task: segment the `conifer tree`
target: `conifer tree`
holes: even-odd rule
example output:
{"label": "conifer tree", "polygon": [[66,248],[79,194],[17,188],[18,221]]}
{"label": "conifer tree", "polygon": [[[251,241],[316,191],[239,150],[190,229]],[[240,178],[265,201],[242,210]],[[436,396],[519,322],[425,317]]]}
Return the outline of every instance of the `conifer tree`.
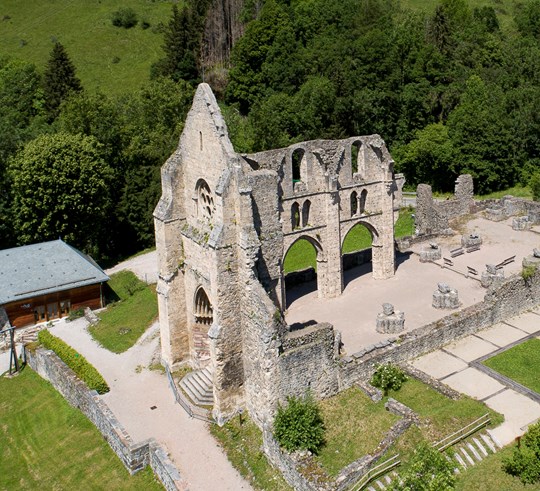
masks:
{"label": "conifer tree", "polygon": [[62,43],[56,42],[53,47],[44,75],[43,84],[46,110],[48,111],[50,120],[54,120],[57,116],[59,112],[59,108],[63,100],[67,98],[71,92],[78,92],[82,90],[81,81],[76,77],[75,68],[68,55]]}
{"label": "conifer tree", "polygon": [[199,33],[191,12],[188,7],[183,7],[180,11],[176,5],[173,5],[172,12],[172,16],[164,32],[164,43],[163,48],[165,53],[165,57],[159,61],[152,67],[152,76],[165,76],[177,81],[181,79],[191,82],[196,82],[198,78],[198,73],[195,52],[198,46]]}

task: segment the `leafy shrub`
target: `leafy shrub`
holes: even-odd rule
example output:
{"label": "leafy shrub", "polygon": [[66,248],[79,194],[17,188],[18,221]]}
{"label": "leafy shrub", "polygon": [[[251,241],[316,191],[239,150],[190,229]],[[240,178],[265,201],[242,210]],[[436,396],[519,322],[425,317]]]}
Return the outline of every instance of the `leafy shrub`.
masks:
{"label": "leafy shrub", "polygon": [[421,443],[415,450],[410,466],[406,472],[393,482],[389,489],[392,491],[413,490],[418,491],[450,491],[454,489],[455,485],[455,479],[453,465],[445,456],[435,449],[431,447],[426,443]]}
{"label": "leafy shrub", "polygon": [[519,477],[523,484],[532,484],[540,482],[540,422],[530,426],[526,434],[522,437],[520,445],[515,449],[512,457],[508,459],[503,459],[503,470],[511,475]]}
{"label": "leafy shrub", "polygon": [[118,27],[122,27],[128,29],[135,26],[138,21],[136,12],[132,8],[128,7],[123,7],[113,13],[111,19],[114,26]]}
{"label": "leafy shrub", "polygon": [[110,389],[106,382],[96,368],[92,365],[81,355],[63,341],[46,330],[43,330],[38,333],[38,340],[44,347],[55,352],[58,357],[84,382],[90,389],[95,390],[100,394],[107,393]]}
{"label": "leafy shrub", "polygon": [[289,451],[304,449],[316,453],[324,442],[324,425],[318,405],[310,394],[302,398],[296,397],[287,397],[287,407],[278,406],[277,414],[274,423],[274,436],[283,448]]}
{"label": "leafy shrub", "polygon": [[75,320],[84,316],[84,310],[83,308],[79,308],[70,312],[67,318],[67,321],[71,321]]}
{"label": "leafy shrub", "polygon": [[405,381],[407,381],[407,377],[399,367],[393,364],[389,363],[388,364],[378,365],[374,374],[370,382],[374,387],[377,387],[383,390],[385,397],[390,389],[396,391],[400,389]]}

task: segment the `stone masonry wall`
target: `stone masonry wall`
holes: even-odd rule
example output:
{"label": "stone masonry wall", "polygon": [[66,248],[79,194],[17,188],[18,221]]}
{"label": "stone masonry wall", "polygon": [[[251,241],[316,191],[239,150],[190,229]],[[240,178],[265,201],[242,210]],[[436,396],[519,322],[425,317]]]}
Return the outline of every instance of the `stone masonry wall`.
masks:
{"label": "stone masonry wall", "polygon": [[318,398],[330,397],[338,392],[338,385],[335,340],[333,325],[326,323],[322,323],[287,333],[283,340],[282,351],[279,358],[279,373],[280,377],[279,392],[281,400],[289,395],[301,396],[309,390]]}
{"label": "stone masonry wall", "polygon": [[91,390],[51,351],[39,348],[34,351],[27,350],[26,359],[31,368],[53,385],[72,406],[81,410],[85,415],[97,428],[132,475],[149,465],[168,491],[177,490],[187,490],[187,484],[182,478],[164,450],[152,439],[137,443],[133,443],[131,437],[116,418],[104,401],[100,399],[96,392]]}
{"label": "stone masonry wall", "polygon": [[372,346],[343,359],[340,371],[340,390],[350,387],[358,380],[366,380],[370,378],[377,364],[388,363],[401,363],[439,348],[448,343],[474,333],[532,308],[540,303],[540,274],[538,270],[533,277],[526,281],[519,275],[512,276],[500,284],[489,288],[483,301],[424,326],[402,335],[387,342]]}

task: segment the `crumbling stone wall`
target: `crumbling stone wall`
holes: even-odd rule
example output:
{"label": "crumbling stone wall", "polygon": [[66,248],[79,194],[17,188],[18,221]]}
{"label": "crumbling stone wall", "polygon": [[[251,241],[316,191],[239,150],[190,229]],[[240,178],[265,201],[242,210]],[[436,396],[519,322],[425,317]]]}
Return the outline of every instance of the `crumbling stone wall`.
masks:
{"label": "crumbling stone wall", "polygon": [[[382,279],[393,276],[395,267],[393,228],[401,201],[402,176],[393,174],[393,161],[382,139],[376,135],[334,141],[322,140],[299,143],[286,148],[249,155],[235,154],[217,103],[208,85],[202,83],[198,88],[177,149],[162,168],[162,196],[154,213],[159,267],[158,291],[163,361],[173,368],[186,363],[196,368],[209,366],[213,375],[214,391],[214,416],[221,423],[245,405],[259,424],[272,417],[277,401],[292,393],[302,395],[309,387],[322,397],[337,391],[337,381],[333,329],[327,326],[290,334],[282,319],[285,306],[283,259],[290,246],[301,237],[309,240],[317,249],[317,276],[319,295],[326,297],[340,296],[343,288],[343,263],[341,249],[346,234],[357,222],[366,225],[373,235],[373,277]],[[208,357],[201,356],[205,342],[208,346]]]}
{"label": "crumbling stone wall", "polygon": [[415,219],[416,235],[426,235],[451,233],[449,222],[450,219],[465,215],[474,211],[474,201],[473,180],[471,175],[460,175],[456,181],[454,195],[451,199],[444,201],[438,201],[433,199],[431,186],[424,184],[420,184],[417,188]]}

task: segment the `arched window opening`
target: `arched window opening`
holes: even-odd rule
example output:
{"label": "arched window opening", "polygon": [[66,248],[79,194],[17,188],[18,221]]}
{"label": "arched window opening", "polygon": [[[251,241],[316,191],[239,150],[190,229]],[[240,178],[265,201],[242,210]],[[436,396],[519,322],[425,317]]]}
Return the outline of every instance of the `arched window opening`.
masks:
{"label": "arched window opening", "polygon": [[203,149],[203,135],[201,131],[199,131],[200,150],[201,152]]}
{"label": "arched window opening", "polygon": [[302,227],[304,227],[308,226],[309,222],[309,216],[311,203],[310,200],[306,200],[303,205],[302,210]]}
{"label": "arched window opening", "polygon": [[360,148],[361,144],[360,142],[356,142],[351,145],[351,160],[352,174],[355,174],[359,172],[359,168]]}
{"label": "arched window opening", "polygon": [[357,214],[358,210],[358,196],[356,191],[351,192],[350,200],[351,216],[353,216]]}
{"label": "arched window opening", "polygon": [[301,297],[317,290],[317,262],[318,256],[321,252],[320,246],[310,239],[304,238],[300,238],[291,245],[284,256],[283,268],[286,298],[284,303],[288,307],[295,301]]}
{"label": "arched window opening", "polygon": [[294,230],[300,227],[300,213],[299,204],[296,202],[294,202],[291,208],[291,221],[292,229]]}
{"label": "arched window opening", "polygon": [[201,286],[197,291],[195,298],[195,304],[194,313],[196,322],[200,324],[210,325],[213,321],[213,310],[210,302],[206,293]]}
{"label": "arched window opening", "polygon": [[368,192],[364,189],[361,193],[360,198],[360,207],[359,205],[360,210],[360,214],[362,214],[366,212],[365,210],[366,206],[367,196]]}
{"label": "arched window opening", "polygon": [[301,149],[296,149],[292,155],[292,173],[293,183],[301,181],[301,166],[305,151]]}
{"label": "arched window opening", "polygon": [[344,254],[358,251],[371,248],[372,244],[372,233],[367,227],[362,224],[358,223],[349,230],[344,239],[342,249],[342,253]]}
{"label": "arched window opening", "polygon": [[214,210],[214,202],[212,193],[207,183],[202,179],[198,180],[197,189],[198,213],[199,218],[211,218],[213,214]]}

